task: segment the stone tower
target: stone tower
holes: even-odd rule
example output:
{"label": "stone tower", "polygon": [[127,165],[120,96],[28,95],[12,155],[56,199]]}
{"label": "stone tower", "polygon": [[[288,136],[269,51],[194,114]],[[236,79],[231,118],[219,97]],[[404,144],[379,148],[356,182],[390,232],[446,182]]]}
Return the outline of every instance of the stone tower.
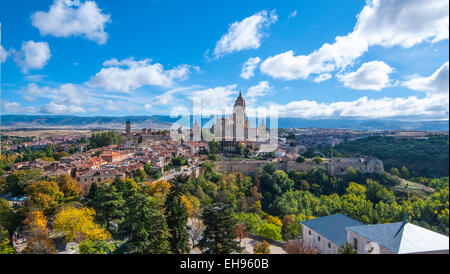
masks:
{"label": "stone tower", "polygon": [[248,130],[248,126],[246,116],[246,104],[241,92],[240,92],[238,97],[236,100],[233,111],[233,140],[234,142],[239,141],[244,141],[246,138]]}
{"label": "stone tower", "polygon": [[127,121],[126,124],[126,136],[127,140],[131,140],[131,126],[130,121]]}

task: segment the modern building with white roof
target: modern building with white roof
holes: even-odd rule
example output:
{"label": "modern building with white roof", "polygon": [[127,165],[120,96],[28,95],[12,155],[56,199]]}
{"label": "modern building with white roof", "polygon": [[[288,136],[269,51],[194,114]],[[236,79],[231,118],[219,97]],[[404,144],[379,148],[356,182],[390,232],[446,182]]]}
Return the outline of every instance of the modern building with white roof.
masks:
{"label": "modern building with white roof", "polygon": [[370,225],[347,227],[347,242],[352,244],[359,254],[417,254],[421,253],[444,254],[449,254],[449,238],[443,235],[421,227],[407,222],[396,222],[398,223]]}
{"label": "modern building with white roof", "polygon": [[319,253],[326,254],[337,254],[339,247],[348,242],[354,247],[358,254],[449,254],[449,237],[410,223],[406,219],[402,222],[385,224],[367,225],[361,223],[342,214],[336,214],[327,216],[309,220],[302,222],[303,228],[303,242],[306,247],[314,247]]}

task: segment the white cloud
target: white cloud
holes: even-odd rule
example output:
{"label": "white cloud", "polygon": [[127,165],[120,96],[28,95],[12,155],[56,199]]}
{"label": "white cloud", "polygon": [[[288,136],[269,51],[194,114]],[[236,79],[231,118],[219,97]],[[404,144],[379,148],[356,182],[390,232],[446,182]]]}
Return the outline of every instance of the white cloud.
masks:
{"label": "white cloud", "polygon": [[20,66],[23,73],[28,73],[29,70],[34,69],[42,69],[48,62],[51,56],[50,50],[49,46],[47,42],[40,42],[28,41],[22,43],[21,51],[12,50],[14,57],[15,62]]}
{"label": "white cloud", "polygon": [[246,97],[248,97],[251,102],[255,101],[256,97],[261,97],[266,95],[273,89],[267,81],[261,81],[261,82],[254,86],[251,86],[248,91],[246,95]]}
{"label": "white cloud", "polygon": [[385,47],[399,46],[408,48],[425,41],[434,43],[448,38],[449,26],[449,0],[374,0],[372,5],[366,5],[357,17],[357,22],[353,31],[345,36],[337,36],[333,44],[326,43],[309,55],[301,55],[295,56],[292,50],[270,57],[261,63],[260,68],[262,72],[273,77],[287,80],[300,79],[306,79],[312,74],[319,74],[344,69],[365,53],[372,46],[378,45]]}
{"label": "white cloud", "polygon": [[35,74],[31,75],[26,75],[24,76],[24,80],[31,82],[40,82],[44,79],[43,78],[47,77],[47,75]]}
{"label": "white cloud", "polygon": [[47,114],[64,114],[81,113],[85,113],[86,111],[83,107],[79,106],[63,104],[62,103],[50,102],[50,103],[40,108],[39,112]]}
{"label": "white cloud", "polygon": [[202,110],[202,114],[207,115],[230,113],[231,109],[234,104],[235,97],[237,93],[236,89],[237,85],[229,85],[227,86],[221,86],[213,88],[197,91],[192,92],[189,98],[193,103],[197,102],[201,103]]}
{"label": "white cloud", "polygon": [[87,1],[80,4],[79,1],[55,0],[51,6],[48,12],[38,11],[31,15],[32,25],[40,30],[41,35],[52,35],[56,37],[82,36],[101,44],[106,44],[109,35],[104,31],[105,27],[105,24],[111,22],[110,15],[101,13],[102,12],[94,1]]}
{"label": "white cloud", "polygon": [[258,57],[253,57],[255,58],[250,58],[243,64],[242,71],[240,75],[243,79],[248,79],[254,76],[254,71],[259,63],[261,62],[261,59]]}
{"label": "white cloud", "polygon": [[101,87],[109,91],[128,92],[146,85],[168,87],[172,86],[175,79],[185,80],[189,76],[190,70],[190,66],[186,65],[181,65],[170,70],[164,70],[163,66],[158,63],[152,64],[150,59],[145,59],[141,61],[135,61],[135,60],[131,58],[120,61],[114,58],[103,63],[104,68],[88,81],[89,85],[97,87]]}
{"label": "white cloud", "polygon": [[328,73],[324,73],[322,74],[321,74],[314,79],[313,82],[318,83],[328,80],[332,77],[332,75]]}
{"label": "white cloud", "polygon": [[30,83],[21,89],[21,92],[26,100],[34,100],[38,98],[48,99],[51,101],[44,106],[35,111],[43,113],[60,114],[83,113],[87,111],[83,107],[92,104],[94,100],[90,95],[89,90],[83,87],[77,86],[73,84],[64,84],[56,88],[46,86],[40,87],[34,83]]}
{"label": "white cloud", "polygon": [[64,3],[68,6],[76,6],[76,7],[80,6],[80,1],[78,0],[64,0]]}
{"label": "white cloud", "polygon": [[136,106],[133,104],[132,103],[119,101],[107,100],[107,101],[103,103],[105,104],[104,109],[109,111],[113,111],[122,112],[125,110],[130,112],[136,110]]}
{"label": "white cloud", "polygon": [[21,92],[27,100],[34,100],[37,98],[43,98],[50,99],[60,104],[64,104],[81,105],[85,103],[88,99],[87,97],[90,95],[89,90],[83,87],[77,86],[73,84],[64,84],[56,88],[48,87],[49,86],[40,87],[34,83],[29,83],[28,85],[21,89]]}
{"label": "white cloud", "polygon": [[437,70],[429,77],[416,77],[409,81],[403,83],[402,85],[414,90],[422,91],[426,92],[449,93],[449,62],[446,62]]}
{"label": "white cloud", "polygon": [[32,106],[24,107],[19,104],[20,103],[14,102],[10,102],[3,100],[2,99],[1,106],[1,112],[4,113],[34,113],[38,110],[36,108]]}
{"label": "white cloud", "polygon": [[428,95],[423,98],[419,98],[414,96],[403,98],[389,98],[385,97],[378,99],[370,99],[363,97],[353,101],[344,101],[329,103],[319,103],[315,101],[304,100],[291,102],[285,105],[276,105],[275,107],[278,111],[279,117],[316,118],[364,118],[368,119],[387,118],[400,118],[429,119],[448,119],[449,111],[449,100],[448,94],[439,94],[437,95]]}
{"label": "white cloud", "polygon": [[277,21],[277,14],[273,11],[269,13],[265,10],[257,13],[238,22],[231,24],[226,34],[222,36],[220,40],[216,44],[213,54],[216,58],[223,56],[223,55],[238,51],[249,49],[256,49],[260,47],[261,40],[264,35],[263,28],[268,26]]}
{"label": "white cloud", "polygon": [[344,86],[354,89],[361,90],[374,90],[378,91],[388,86],[389,84],[389,74],[394,70],[385,63],[380,61],[372,61],[363,64],[357,71],[344,74],[338,74],[337,77],[340,81],[344,83]]}
{"label": "white cloud", "polygon": [[7,51],[0,45],[0,64],[6,61],[9,55],[9,52]]}
{"label": "white cloud", "polygon": [[297,14],[297,10],[295,10],[289,14],[288,17],[288,18],[292,18],[296,17],[298,13]]}

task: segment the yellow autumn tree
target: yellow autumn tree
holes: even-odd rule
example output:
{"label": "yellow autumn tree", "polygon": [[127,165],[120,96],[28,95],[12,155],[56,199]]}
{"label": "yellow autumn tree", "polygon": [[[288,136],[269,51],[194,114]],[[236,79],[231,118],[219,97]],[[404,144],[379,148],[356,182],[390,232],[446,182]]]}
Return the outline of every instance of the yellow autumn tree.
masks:
{"label": "yellow autumn tree", "polygon": [[128,190],[133,191],[137,191],[139,188],[138,184],[133,180],[129,178],[124,178],[126,179],[122,179],[122,183],[125,185]]}
{"label": "yellow autumn tree", "polygon": [[145,187],[145,191],[148,195],[153,196],[165,196],[169,192],[171,185],[168,181],[162,180],[157,180],[159,181],[150,182],[146,182],[144,183]]}
{"label": "yellow autumn tree", "polygon": [[267,222],[278,226],[281,227],[282,227],[282,222],[279,217],[275,216],[273,216],[269,215],[267,218]]}
{"label": "yellow autumn tree", "polygon": [[194,207],[187,197],[184,195],[182,195],[181,198],[182,201],[185,205],[187,209],[189,216],[190,217],[192,216],[194,211]]}
{"label": "yellow autumn tree", "polygon": [[259,243],[259,242],[255,244],[253,248],[254,254],[270,254],[271,250],[270,249],[270,244],[266,241],[264,240],[263,242]]}
{"label": "yellow autumn tree", "polygon": [[26,240],[27,245],[23,251],[23,253],[39,254],[50,254],[55,253],[55,247],[53,242],[50,238],[49,233],[47,226],[47,219],[41,211],[31,211],[27,217],[24,221],[25,227],[26,225],[27,237],[26,235],[27,241]]}
{"label": "yellow autumn tree", "polygon": [[86,207],[78,209],[74,207],[70,207],[63,210],[56,215],[53,226],[55,232],[59,232],[65,235],[66,242],[76,241],[74,242],[80,242],[86,239],[93,241],[102,241],[109,240],[111,237],[110,233],[104,229],[100,228],[99,225],[94,222],[95,210]]}

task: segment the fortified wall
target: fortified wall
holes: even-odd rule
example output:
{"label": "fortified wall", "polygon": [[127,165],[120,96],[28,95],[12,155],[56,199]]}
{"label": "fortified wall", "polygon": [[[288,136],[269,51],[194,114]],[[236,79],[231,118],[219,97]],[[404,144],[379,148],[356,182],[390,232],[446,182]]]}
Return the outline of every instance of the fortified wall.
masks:
{"label": "fortified wall", "polygon": [[[347,173],[348,168],[352,167],[357,171],[364,173],[384,173],[383,162],[375,157],[369,157],[367,158],[335,158],[323,159],[323,163],[319,164],[314,164],[310,159],[302,163],[291,160],[285,160],[281,162],[276,162],[278,169],[286,171],[306,172],[310,170],[314,167],[318,168],[323,166],[330,174],[337,175],[343,175]],[[224,173],[241,173],[246,176],[256,172],[258,168],[263,166],[270,162],[269,160],[244,160],[240,161],[216,161],[216,171]]]}

